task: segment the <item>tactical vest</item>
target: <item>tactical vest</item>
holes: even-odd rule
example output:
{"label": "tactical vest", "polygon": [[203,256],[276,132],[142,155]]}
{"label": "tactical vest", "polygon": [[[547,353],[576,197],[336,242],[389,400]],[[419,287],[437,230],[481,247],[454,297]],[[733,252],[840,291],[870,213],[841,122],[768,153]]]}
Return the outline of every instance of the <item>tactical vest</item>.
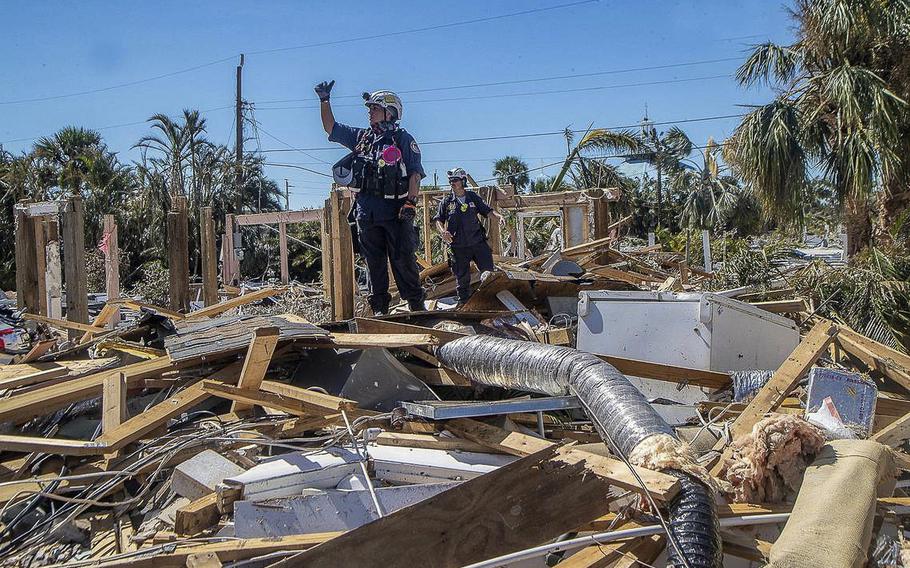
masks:
{"label": "tactical vest", "polygon": [[363,194],[380,196],[386,199],[394,200],[407,198],[409,182],[406,168],[401,157],[394,163],[386,163],[381,154],[384,146],[395,146],[399,150],[400,155],[402,130],[396,129],[377,136],[370,129],[366,129],[358,142],[352,166],[353,179],[350,187],[357,189]]}

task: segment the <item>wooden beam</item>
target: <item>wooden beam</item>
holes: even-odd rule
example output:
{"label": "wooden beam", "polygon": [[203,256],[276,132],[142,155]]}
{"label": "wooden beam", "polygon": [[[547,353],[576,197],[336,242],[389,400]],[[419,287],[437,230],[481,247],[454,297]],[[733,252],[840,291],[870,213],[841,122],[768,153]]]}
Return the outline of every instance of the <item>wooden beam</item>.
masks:
{"label": "wooden beam", "polygon": [[[801,377],[806,374],[818,358],[822,355],[838,333],[838,326],[829,320],[819,320],[789,356],[773,374],[770,380],[760,389],[752,400],[734,421],[729,429],[732,439],[735,440],[751,432],[754,425],[764,417],[766,413],[773,411],[780,405]],[[716,475],[723,466],[724,459],[729,453],[729,447],[714,467],[711,472]],[[713,448],[718,451],[724,448],[726,440],[722,437]]]}
{"label": "wooden beam", "polygon": [[185,315],[167,308],[131,299],[119,299],[115,303],[129,309],[136,311],[141,311],[144,309],[151,310],[158,313],[158,314],[174,320],[181,320],[185,319]]}
{"label": "wooden beam", "polygon": [[729,373],[675,366],[645,361],[605,355],[596,355],[613,366],[623,374],[639,377],[696,386],[713,389],[720,389],[728,387],[731,381]]}
{"label": "wooden beam", "polygon": [[217,492],[212,492],[176,510],[174,532],[182,536],[194,536],[217,523],[221,516],[217,506]]}
{"label": "wooden beam", "polygon": [[46,278],[47,272],[46,244],[47,238],[45,227],[44,218],[30,218],[29,222],[32,226],[34,240],[31,246],[34,247],[35,255],[35,266],[37,290],[35,292],[37,299],[37,304],[38,312],[43,315],[48,315],[47,292],[47,282]]}
{"label": "wooden beam", "polygon": [[38,296],[38,279],[43,276],[37,273],[37,262],[34,245],[35,240],[34,229],[35,225],[25,209],[27,202],[20,202],[15,208],[15,244],[14,249],[16,273],[16,291],[17,307],[36,313],[40,313],[39,304],[41,300]]}
{"label": "wooden beam", "polygon": [[238,282],[239,277],[234,268],[234,261],[235,257],[233,236],[234,230],[234,214],[225,214],[225,223],[224,234],[222,240],[222,281],[225,287],[234,285]]}
{"label": "wooden beam", "polygon": [[286,292],[287,288],[277,287],[267,287],[262,289],[244,294],[224,301],[220,303],[191,312],[185,315],[185,319],[189,320],[215,316],[232,309],[266,298],[282,294]]}
{"label": "wooden beam", "polygon": [[427,384],[433,386],[471,386],[471,380],[454,371],[444,368],[440,368],[428,367],[421,365],[405,362],[401,363],[415,376]]}
{"label": "wooden beam", "polygon": [[331,213],[331,198],[324,201],[324,207],[322,211],[322,222],[320,228],[321,266],[324,299],[329,305],[329,312],[334,316],[336,310],[335,305],[333,275],[334,277],[332,250],[332,237],[334,234],[332,227],[333,221]]}
{"label": "wooden beam", "polygon": [[910,436],[910,413],[908,413],[894,421],[871,437],[872,440],[891,447],[895,448],[901,445],[903,441],[907,440]]}
{"label": "wooden beam", "polygon": [[104,332],[114,320],[115,316],[119,316],[120,307],[117,303],[105,303],[102,309],[92,322],[91,327],[96,328],[94,332],[90,331],[86,331],[79,340],[79,343],[85,343],[91,340],[94,335]]}
{"label": "wooden beam", "polygon": [[104,256],[105,258],[105,279],[108,301],[120,298],[119,252],[118,235],[118,227],[115,219],[113,215],[108,214],[103,217],[103,232],[102,239],[105,244]]}
{"label": "wooden beam", "polygon": [[109,374],[105,379],[103,384],[102,405],[102,433],[111,433],[125,421],[128,419],[127,410],[127,377],[123,372],[116,374]]}
{"label": "wooden beam", "polygon": [[382,432],[376,437],[376,444],[381,445],[403,447],[434,449],[448,451],[461,451],[485,453],[503,453],[490,447],[463,439],[421,434]]}
{"label": "wooden beam", "polygon": [[55,218],[47,218],[45,224],[47,235],[47,242],[45,250],[46,265],[46,272],[44,276],[46,282],[47,298],[46,296],[47,311],[45,315],[56,318],[62,318],[63,273],[61,261],[59,220]]}
{"label": "wooden beam", "polygon": [[345,320],[354,317],[354,279],[352,237],[347,221],[347,214],[351,204],[350,198],[344,197],[343,191],[333,190],[330,196],[330,209],[332,221],[331,228],[331,250],[333,275],[332,279],[334,300],[333,304],[334,312],[332,317],[336,320]]}
{"label": "wooden beam", "polygon": [[910,391],[910,356],[895,350],[871,339],[845,326],[841,326],[836,342],[846,351],[859,360],[871,370],[877,371],[886,377],[894,381],[906,389]]}
{"label": "wooden beam", "polygon": [[[89,319],[88,312],[87,279],[86,272],[84,230],[84,204],[81,196],[77,194],[71,197],[63,215],[64,266],[67,310],[66,315],[67,320],[74,323],[87,324]],[[76,339],[81,335],[70,327],[69,337],[72,341]]]}
{"label": "wooden beam", "polygon": [[18,435],[0,435],[0,450],[15,452],[29,452],[77,456],[96,455],[104,452],[104,447],[102,443],[77,440],[38,437]]}
{"label": "wooden beam", "polygon": [[59,367],[37,371],[16,377],[0,379],[0,389],[6,390],[39,383],[65,376],[69,374],[69,370],[64,367]]}
{"label": "wooden beam", "polygon": [[[300,395],[291,397],[292,389],[305,390],[297,387],[264,381],[260,391],[249,391],[215,381],[202,381],[201,386],[208,393],[219,397],[262,407],[298,416],[324,416],[328,413],[321,398]],[[269,391],[271,390],[280,391],[275,393]]]}
{"label": "wooden beam", "polygon": [[423,232],[422,237],[424,254],[424,258],[428,265],[433,265],[432,254],[432,237],[433,231],[432,224],[431,203],[429,195],[424,192],[421,195],[421,206],[423,225]]}
{"label": "wooden beam", "polygon": [[166,423],[169,419],[190,409],[202,402],[211,395],[202,388],[201,383],[196,383],[121,424],[97,438],[97,442],[108,452],[119,450]]}
{"label": "wooden beam", "polygon": [[[259,389],[273,356],[279,337],[279,327],[261,327],[253,330],[252,338],[245,357],[238,385],[240,389],[255,391]],[[232,404],[231,411],[236,413],[252,409],[252,405],[236,401]]]}
{"label": "wooden beam", "polygon": [[288,258],[287,235],[287,223],[281,222],[279,225],[279,255],[280,275],[281,283],[286,286],[289,282],[289,265]]}
{"label": "wooden beam", "polygon": [[201,249],[202,259],[203,299],[205,306],[210,306],[218,303],[217,257],[215,227],[211,207],[202,207],[202,214]]}
{"label": "wooden beam", "polygon": [[371,318],[363,318],[357,317],[355,321],[358,333],[393,334],[397,333],[412,334],[428,334],[436,338],[440,345],[467,335],[461,333],[446,331],[415,325]]}
{"label": "wooden beam", "polygon": [[313,568],[345,566],[426,566],[430,558],[434,567],[458,567],[546,542],[608,511],[610,502],[605,497],[613,481],[598,460],[578,459],[579,452],[554,446],[533,454],[413,505],[345,533],[311,551],[301,553],[275,564],[283,568],[298,566]]}
{"label": "wooden beam", "polygon": [[250,214],[236,215],[234,219],[235,223],[239,226],[243,226],[267,224],[269,225],[285,223],[322,222],[322,209],[308,209],[306,210],[267,212]]}
{"label": "wooden beam", "polygon": [[403,333],[399,334],[393,333],[359,333],[355,334],[343,333],[334,333],[331,337],[331,342],[326,344],[327,347],[366,348],[394,348],[424,346],[434,346],[438,344],[437,338],[429,333]]}
{"label": "wooden beam", "polygon": [[87,323],[51,318],[30,313],[23,313],[22,318],[30,320],[40,322],[59,329],[92,333],[98,333],[99,329]]}
{"label": "wooden beam", "polygon": [[199,544],[191,543],[164,549],[153,555],[145,556],[134,556],[106,561],[100,558],[94,568],[185,568],[188,556],[213,553],[220,562],[231,562],[253,558],[281,551],[304,550],[325,542],[341,534],[340,532],[330,532],[278,537],[243,539],[235,539],[219,542]]}
{"label": "wooden beam", "polygon": [[189,312],[189,265],[188,242],[188,217],[186,196],[175,196],[167,216],[168,267],[169,275],[169,307],[176,311]]}

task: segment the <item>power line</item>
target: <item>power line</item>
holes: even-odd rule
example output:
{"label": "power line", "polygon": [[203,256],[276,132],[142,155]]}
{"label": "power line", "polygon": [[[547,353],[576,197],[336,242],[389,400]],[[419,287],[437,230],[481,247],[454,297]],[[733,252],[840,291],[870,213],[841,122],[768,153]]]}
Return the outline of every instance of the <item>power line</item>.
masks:
{"label": "power line", "polygon": [[[481,137],[420,142],[422,146],[430,145],[497,140],[564,135],[566,130],[509,135],[501,135]],[[650,123],[655,126],[721,120],[747,116],[743,113],[737,114],[721,115],[666,121],[654,122]],[[336,150],[340,148],[334,147],[319,147],[284,149],[263,149],[262,153],[275,153],[301,150],[312,151],[321,151]],[[600,127],[596,129],[615,130],[641,127],[639,123],[634,124]],[[585,130],[569,130],[574,134],[589,132]]]}
{"label": "power line", "polygon": [[41,102],[94,94],[137,85],[193,71],[228,61],[233,60],[236,56],[232,56],[199,65],[147,78],[84,91],[24,99],[5,101],[0,101],[0,105],[7,105],[36,102]]}
{"label": "power line", "polygon": [[[148,123],[148,119],[140,121],[97,127],[88,127],[89,130],[106,130],[132,126],[143,125]],[[39,136],[34,136],[30,137],[0,141],[0,144],[5,144],[17,142],[30,141],[35,140]],[[228,105],[230,106],[225,106],[208,109],[199,110],[200,113],[217,111],[227,109],[233,109],[235,105]]]}
{"label": "power line", "polygon": [[[282,140],[273,135],[261,127],[261,122],[254,119],[254,126],[268,136],[278,142],[286,146],[291,149],[293,149],[293,146]],[[302,150],[296,150],[305,156],[323,164],[330,164],[328,162],[310,154]]]}
{"label": "power line", "polygon": [[[636,87],[710,80],[725,78],[730,78],[728,74],[717,75],[680,79],[675,79],[602,86],[527,92],[519,93],[468,96],[437,99],[429,99],[409,101],[408,104],[446,102],[503,98],[521,97],[554,94],[561,94],[577,92],[584,92],[622,88]],[[261,107],[260,110],[317,109],[318,105],[308,106],[272,107]],[[332,105],[336,108],[343,107],[358,107],[363,105],[357,104],[347,104],[345,105]]]}
{"label": "power line", "polygon": [[286,167],[299,169],[305,171],[322,176],[331,178],[333,176],[319,171],[296,165],[292,164],[276,163],[268,162],[264,162],[264,165],[279,167]]}
{"label": "power line", "polygon": [[526,10],[493,16],[458,21],[412,29],[337,40],[305,44],[294,46],[246,52],[251,55],[256,55],[327,46],[392,37],[408,34],[425,32],[464,26],[532,14],[545,12],[597,2],[599,0],[582,0],[573,2],[546,7]]}
{"label": "power line", "polygon": [[[395,91],[399,94],[408,94],[476,88],[529,83],[547,81],[600,76],[654,70],[658,70],[734,61],[742,61],[742,57],[729,57],[724,58],[705,60],[623,69],[555,76],[501,81],[460,85],[455,85]],[[307,98],[258,101],[258,104],[267,104],[293,102],[312,101],[317,100],[313,97]],[[358,95],[333,95],[333,99],[352,98],[362,98]]]}
{"label": "power line", "polygon": [[[596,2],[599,0],[582,0],[575,2],[487,17],[452,22],[438,25],[365,36],[279,48],[244,52],[248,55],[256,55],[342,44],[396,36],[461,26],[550,11]],[[49,101],[100,93],[138,85],[193,71],[225,62],[235,60],[236,54],[227,57],[175,71],[141,79],[93,89],[69,93],[5,101],[0,101],[0,105],[8,105]]]}

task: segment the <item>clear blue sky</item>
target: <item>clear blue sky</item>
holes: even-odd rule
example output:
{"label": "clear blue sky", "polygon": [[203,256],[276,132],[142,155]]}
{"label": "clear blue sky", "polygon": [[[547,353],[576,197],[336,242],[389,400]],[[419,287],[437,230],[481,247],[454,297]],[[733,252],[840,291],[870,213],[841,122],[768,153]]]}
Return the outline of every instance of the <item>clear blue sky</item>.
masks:
{"label": "clear blue sky", "polygon": [[[237,54],[245,52],[244,98],[254,104],[254,116],[261,124],[259,140],[249,139],[246,148],[327,148],[311,86],[324,79],[337,80],[333,100],[338,120],[360,126],[367,121],[358,93],[383,88],[401,91],[405,106],[403,125],[419,140],[428,176],[460,164],[478,180],[491,177],[492,160],[507,154],[520,155],[532,168],[560,160],[567,150],[561,135],[438,144],[426,142],[558,131],[567,127],[633,125],[641,119],[646,105],[651,119],[660,122],[741,113],[740,105],[766,102],[772,94],[766,89],[743,90],[731,77],[750,43],[791,41],[792,27],[784,4],[755,0],[630,1],[606,0],[370,40],[344,41],[362,37],[437,26],[565,5],[573,0],[422,2],[317,2],[283,1],[30,2],[6,0],[4,4],[4,68],[0,80],[0,103],[90,91],[206,65],[191,71],[103,92],[39,101],[0,105],[0,144],[15,153],[29,148],[34,139],[71,124],[100,130],[109,146],[127,163],[138,156],[130,146],[149,130],[142,121],[158,111],[177,116],[184,107],[204,111],[210,139],[233,146],[233,100]],[[273,166],[267,172],[280,183],[290,178],[292,207],[319,206],[327,193],[328,178],[296,169]],[[270,162],[301,165],[327,174],[344,149],[268,153]],[[697,144],[728,136],[737,123],[736,118],[679,124]],[[445,87],[595,73],[586,77],[456,89]],[[603,72],[721,59],[738,60],[609,74]]]}

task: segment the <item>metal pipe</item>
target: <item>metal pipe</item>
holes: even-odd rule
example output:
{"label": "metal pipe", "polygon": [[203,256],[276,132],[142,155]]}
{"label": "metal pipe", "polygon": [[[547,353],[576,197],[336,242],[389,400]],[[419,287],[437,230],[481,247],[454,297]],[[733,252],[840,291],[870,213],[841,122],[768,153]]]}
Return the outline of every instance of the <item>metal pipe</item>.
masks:
{"label": "metal pipe", "polygon": [[[593,545],[601,544],[622,539],[653,535],[663,533],[663,528],[659,525],[651,525],[643,527],[599,533],[564,541],[544,545],[519,551],[465,566],[464,568],[498,568],[517,562],[543,556],[547,554],[562,551],[566,552]],[[783,523],[788,520],[790,513],[732,517],[720,519],[720,526],[726,528],[733,527]]]}

